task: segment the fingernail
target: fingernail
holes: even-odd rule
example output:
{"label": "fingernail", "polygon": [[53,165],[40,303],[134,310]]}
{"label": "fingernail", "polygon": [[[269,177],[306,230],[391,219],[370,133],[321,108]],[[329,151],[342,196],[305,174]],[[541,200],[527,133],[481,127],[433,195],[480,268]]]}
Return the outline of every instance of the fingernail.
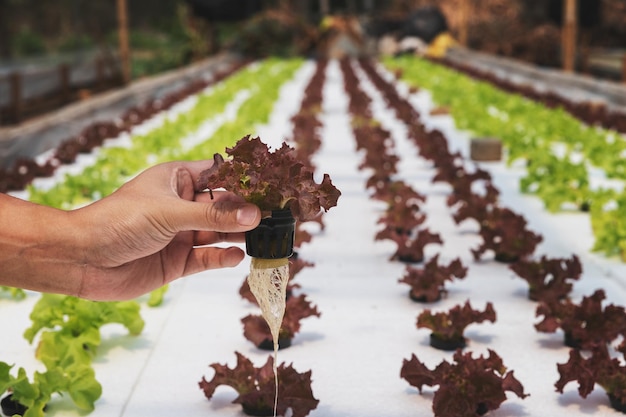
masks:
{"label": "fingernail", "polygon": [[239,225],[244,226],[249,226],[253,225],[257,217],[257,211],[256,207],[249,205],[245,205],[238,209],[237,214],[237,221]]}

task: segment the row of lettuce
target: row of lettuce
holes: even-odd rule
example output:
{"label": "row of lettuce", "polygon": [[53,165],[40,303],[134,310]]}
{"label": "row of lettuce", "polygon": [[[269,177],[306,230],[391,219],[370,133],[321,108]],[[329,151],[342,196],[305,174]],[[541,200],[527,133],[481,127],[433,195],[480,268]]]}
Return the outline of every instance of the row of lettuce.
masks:
{"label": "row of lettuce", "polygon": [[[159,162],[183,159],[211,159],[214,153],[221,152],[242,137],[256,130],[256,126],[267,123],[282,85],[293,77],[304,61],[299,59],[287,60],[268,59],[248,66],[198,96],[193,106],[187,111],[164,118],[162,123],[144,134],[131,135],[125,146],[101,147],[95,154],[95,161],[77,174],[67,173],[51,187],[38,187],[36,182],[27,189],[28,200],[58,208],[69,209],[86,204],[112,192],[130,178],[149,166]],[[28,343],[39,343],[35,354],[45,367],[43,372],[36,371],[30,376],[26,369],[0,361],[0,396],[7,391],[12,392],[12,399],[27,408],[23,411],[25,417],[43,417],[45,407],[55,393],[67,393],[79,409],[92,411],[103,390],[91,365],[101,341],[101,327],[111,323],[123,324],[132,335],[139,335],[144,327],[140,301],[96,303],[67,296],[43,294],[36,303],[30,316],[32,324],[23,334]],[[227,107],[237,101],[239,105],[235,116],[229,120],[220,119]],[[164,294],[162,290],[154,293],[148,301],[149,305],[159,305]],[[24,297],[25,293],[6,287],[3,292],[17,299]],[[206,124],[219,119],[215,129],[201,129]],[[192,135],[203,134],[208,135],[185,142]]]}
{"label": "row of lettuce", "polygon": [[476,80],[436,63],[419,58],[407,56],[384,61],[384,65],[400,74],[403,81],[410,85],[430,91],[437,105],[447,107],[457,127],[471,132],[477,137],[497,137],[505,144],[507,163],[511,164],[524,163],[525,174],[520,181],[520,191],[538,196],[542,200],[547,210],[554,212],[575,209],[589,212],[595,240],[593,250],[626,259],[626,192],[623,188],[623,182],[626,178],[626,140],[617,132],[583,124],[561,108],[552,109],[521,96],[504,92],[490,84]]}

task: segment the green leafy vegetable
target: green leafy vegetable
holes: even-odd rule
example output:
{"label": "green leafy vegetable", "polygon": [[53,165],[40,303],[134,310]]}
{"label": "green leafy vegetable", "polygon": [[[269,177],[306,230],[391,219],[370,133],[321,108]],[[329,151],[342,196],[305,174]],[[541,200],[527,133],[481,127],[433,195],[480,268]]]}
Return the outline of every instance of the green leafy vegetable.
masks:
{"label": "green leafy vegetable", "polygon": [[43,417],[45,407],[55,393],[59,394],[68,393],[75,404],[83,410],[89,412],[94,410],[94,403],[100,398],[102,391],[101,385],[96,381],[94,371],[89,365],[75,364],[65,369],[58,367],[49,368],[44,372],[35,372],[32,381],[30,381],[24,368],[19,368],[15,377],[10,372],[13,366],[0,361],[0,393],[11,391],[12,399],[27,409],[23,417]]}
{"label": "green leafy vegetable", "polygon": [[0,286],[0,295],[4,294],[8,294],[8,296],[12,299],[16,300],[20,300],[25,299],[26,295],[25,291],[19,288],[3,286]]}

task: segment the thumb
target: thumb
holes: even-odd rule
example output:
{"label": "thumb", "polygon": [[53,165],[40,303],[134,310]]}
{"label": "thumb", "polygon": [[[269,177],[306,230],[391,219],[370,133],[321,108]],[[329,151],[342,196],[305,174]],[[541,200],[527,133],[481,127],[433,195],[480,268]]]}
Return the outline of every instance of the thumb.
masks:
{"label": "thumb", "polygon": [[261,210],[255,205],[250,203],[228,200],[229,199],[218,200],[214,202],[200,202],[177,199],[177,203],[171,205],[167,221],[176,232],[185,231],[193,231],[197,230],[229,233],[244,232],[255,228],[259,223],[261,219]]}

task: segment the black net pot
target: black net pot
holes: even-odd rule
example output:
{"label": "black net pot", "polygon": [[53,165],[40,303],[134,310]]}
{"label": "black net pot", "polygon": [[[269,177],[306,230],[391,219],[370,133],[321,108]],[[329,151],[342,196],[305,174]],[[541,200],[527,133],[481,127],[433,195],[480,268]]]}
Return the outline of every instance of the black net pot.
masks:
{"label": "black net pot", "polygon": [[616,410],[626,414],[626,401],[620,401],[620,399],[615,396],[614,395],[609,393],[610,394],[607,394],[609,398],[611,406]]}
{"label": "black net pot", "polygon": [[[274,349],[273,340],[268,338],[269,339],[264,339],[257,347],[262,350],[271,351],[275,350]],[[279,338],[278,343],[278,349],[281,350],[290,347],[292,343],[292,339],[290,338]]]}
{"label": "black net pot", "polygon": [[0,402],[1,409],[3,414],[7,416],[19,415],[22,416],[27,411],[27,407],[23,406],[22,404],[18,402],[13,400],[11,393],[3,398]]}
{"label": "black net pot", "polygon": [[270,217],[263,218],[258,226],[254,229],[245,233],[246,247],[246,253],[254,258],[263,259],[280,259],[290,257],[293,253],[295,233],[295,220],[289,208],[284,210],[273,210]]}
{"label": "black net pot", "polygon": [[431,333],[429,341],[430,346],[437,349],[447,351],[455,351],[462,348],[466,347],[466,340],[464,337],[448,339],[441,338],[441,337],[434,333]]}
{"label": "black net pot", "polygon": [[273,407],[269,406],[258,406],[246,404],[242,404],[243,412],[247,415],[257,417],[273,417],[274,413]]}

